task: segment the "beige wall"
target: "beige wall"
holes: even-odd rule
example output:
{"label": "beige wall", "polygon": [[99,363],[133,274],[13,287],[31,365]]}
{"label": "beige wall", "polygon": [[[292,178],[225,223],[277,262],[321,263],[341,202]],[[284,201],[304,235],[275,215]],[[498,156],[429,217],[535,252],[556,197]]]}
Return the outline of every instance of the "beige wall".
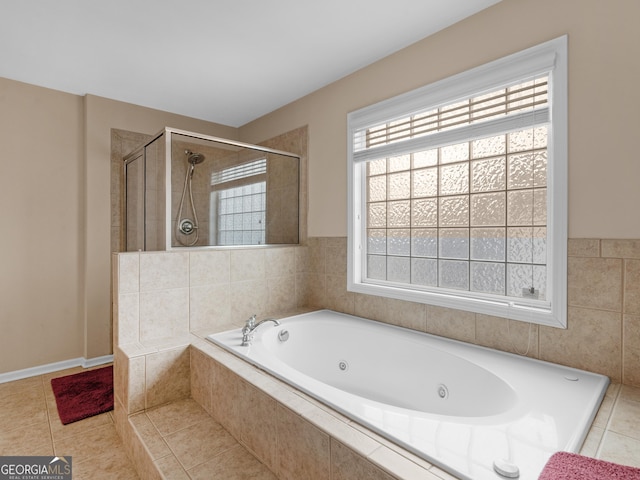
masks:
{"label": "beige wall", "polygon": [[505,0],[484,11],[251,123],[241,127],[241,140],[254,142],[308,123],[310,140],[309,153],[309,236],[342,236],[346,234],[346,114],[351,111],[565,34],[569,37],[569,237],[574,238],[640,238],[640,216],[634,212],[640,205],[640,167],[635,140],[640,124],[637,108],[640,103],[640,57],[638,51],[640,32],[635,23],[640,16],[640,2],[632,0]]}
{"label": "beige wall", "polygon": [[80,358],[91,359],[111,354],[110,271],[112,203],[111,198],[111,128],[152,134],[168,126],[236,139],[237,129],[90,95],[82,97],[0,78],[0,272],[0,322],[4,343],[0,351],[0,374]]}
{"label": "beige wall", "polygon": [[0,78],[0,330],[2,334],[2,347],[0,351],[0,373],[43,364],[80,357],[82,353],[82,323],[81,319],[82,287],[82,198],[83,194],[82,175],[83,164],[82,149],[82,98]]}

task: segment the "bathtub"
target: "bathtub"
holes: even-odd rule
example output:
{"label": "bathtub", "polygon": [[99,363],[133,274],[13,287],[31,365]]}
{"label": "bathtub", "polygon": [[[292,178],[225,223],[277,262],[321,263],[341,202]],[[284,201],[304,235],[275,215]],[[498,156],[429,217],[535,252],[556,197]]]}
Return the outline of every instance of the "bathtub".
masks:
{"label": "bathtub", "polygon": [[269,321],[257,329],[251,345],[243,347],[240,329],[209,335],[207,339],[319,400],[352,419],[459,478],[476,480],[510,478],[535,480],[551,455],[558,450],[576,452],[580,449],[610,381],[604,376],[418,332],[327,310],[322,310],[281,319],[279,327]]}

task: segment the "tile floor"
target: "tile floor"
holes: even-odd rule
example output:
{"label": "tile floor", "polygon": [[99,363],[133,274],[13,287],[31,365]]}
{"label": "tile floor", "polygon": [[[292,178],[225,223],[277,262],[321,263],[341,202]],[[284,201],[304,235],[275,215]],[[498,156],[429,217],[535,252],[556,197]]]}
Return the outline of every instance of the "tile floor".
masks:
{"label": "tile floor", "polygon": [[640,388],[617,384],[609,385],[607,393],[580,453],[589,456],[612,462],[640,468]]}
{"label": "tile floor", "polygon": [[203,480],[277,480],[276,476],[241,445],[220,424],[213,420],[205,410],[192,399],[184,399],[154,408],[131,417],[130,422],[143,440],[158,469],[166,479]]}
{"label": "tile floor", "polygon": [[[64,426],[60,422],[50,384],[50,378],[83,371],[77,368],[6,383],[0,385],[0,455],[71,455],[73,459],[74,480],[93,479],[126,480],[139,478],[116,432],[111,412]],[[243,480],[248,473],[252,479],[275,480],[275,476],[251,456],[192,400],[185,400],[154,409],[138,416],[134,424],[157,442],[148,446],[167,478]],[[633,466],[640,467],[640,388],[611,385],[581,453],[606,460]],[[203,429],[209,432],[219,429],[219,435],[209,436],[206,445],[198,441],[198,431]]]}
{"label": "tile floor", "polygon": [[73,476],[74,480],[100,480],[104,479],[133,480],[139,478],[117,434],[111,411],[106,413],[63,426],[59,418],[55,401],[50,382],[52,378],[84,371],[79,367],[58,372],[0,384],[0,456],[57,455],[72,456]]}

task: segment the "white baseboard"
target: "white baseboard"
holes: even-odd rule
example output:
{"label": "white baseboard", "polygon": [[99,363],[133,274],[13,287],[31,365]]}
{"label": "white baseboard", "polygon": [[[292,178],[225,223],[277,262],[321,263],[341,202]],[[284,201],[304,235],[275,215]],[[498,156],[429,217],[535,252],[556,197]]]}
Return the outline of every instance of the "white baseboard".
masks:
{"label": "white baseboard", "polygon": [[113,362],[114,356],[112,355],[104,355],[106,356],[97,357],[89,359],[84,359],[82,364],[83,368],[88,368],[104,364]]}
{"label": "white baseboard", "polygon": [[88,359],[82,357],[30,368],[0,374],[0,384],[13,381],[40,375],[80,366],[84,368],[89,368],[99,365],[113,362],[113,354],[104,356]]}

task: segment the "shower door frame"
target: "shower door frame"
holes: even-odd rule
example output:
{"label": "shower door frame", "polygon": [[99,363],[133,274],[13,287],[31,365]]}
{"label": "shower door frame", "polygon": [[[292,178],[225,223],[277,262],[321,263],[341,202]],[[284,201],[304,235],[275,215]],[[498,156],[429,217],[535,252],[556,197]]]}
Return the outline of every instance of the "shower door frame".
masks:
{"label": "shower door frame", "polygon": [[[165,180],[164,184],[165,200],[165,223],[164,250],[158,251],[168,251],[188,248],[219,247],[229,247],[225,245],[194,245],[193,247],[177,246],[172,246],[172,220],[171,159],[171,150],[172,134],[175,134],[200,140],[209,141],[262,152],[269,154],[275,154],[298,159],[298,204],[300,200],[301,174],[300,168],[301,156],[293,153],[252,144],[170,127],[165,127],[152,137],[123,158],[123,175],[122,222],[124,245],[126,251],[128,233],[126,228],[127,218],[127,165],[140,157],[143,163],[143,170],[144,202],[143,211],[144,237],[143,241],[144,247],[143,251],[147,251],[146,212],[147,212],[146,191],[147,187],[146,176],[147,157],[146,152],[147,147],[164,135],[165,159]],[[300,205],[298,205],[298,245],[300,241],[300,218]],[[257,247],[263,245],[239,245]]]}

